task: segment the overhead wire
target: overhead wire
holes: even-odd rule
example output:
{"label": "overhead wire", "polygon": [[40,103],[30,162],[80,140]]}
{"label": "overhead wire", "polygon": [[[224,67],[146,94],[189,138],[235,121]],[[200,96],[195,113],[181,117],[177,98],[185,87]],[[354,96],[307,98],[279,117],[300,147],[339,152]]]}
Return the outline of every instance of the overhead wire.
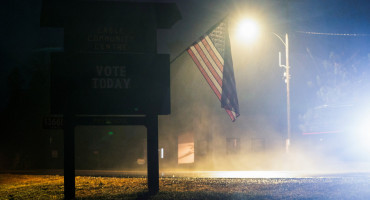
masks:
{"label": "overhead wire", "polygon": [[366,34],[350,33],[331,33],[315,32],[300,31],[296,31],[297,33],[308,34],[315,35],[319,35],[336,36],[342,36],[359,37],[370,37],[370,34]]}

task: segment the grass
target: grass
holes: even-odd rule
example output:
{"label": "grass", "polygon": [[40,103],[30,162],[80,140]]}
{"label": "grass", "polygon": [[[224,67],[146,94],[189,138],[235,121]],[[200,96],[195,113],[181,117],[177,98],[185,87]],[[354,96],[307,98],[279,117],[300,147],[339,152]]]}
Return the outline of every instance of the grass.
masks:
{"label": "grass", "polygon": [[[63,176],[53,175],[18,175],[4,174],[0,176],[0,199],[64,199],[64,183]],[[129,178],[95,177],[84,177],[76,176],[76,197],[82,199],[100,198],[105,199],[114,199],[118,196],[125,196],[134,198],[136,194],[145,193],[147,186],[146,178]]]}
{"label": "grass", "polygon": [[[147,178],[130,178],[98,177],[76,176],[76,199],[87,199],[370,199],[370,177],[358,177],[352,178],[348,177],[340,178],[277,178],[273,179],[263,178],[243,179],[211,178],[160,178],[160,191],[157,195],[151,196],[147,195]],[[63,176],[53,175],[24,175],[0,174],[0,199],[63,199],[64,195]]]}

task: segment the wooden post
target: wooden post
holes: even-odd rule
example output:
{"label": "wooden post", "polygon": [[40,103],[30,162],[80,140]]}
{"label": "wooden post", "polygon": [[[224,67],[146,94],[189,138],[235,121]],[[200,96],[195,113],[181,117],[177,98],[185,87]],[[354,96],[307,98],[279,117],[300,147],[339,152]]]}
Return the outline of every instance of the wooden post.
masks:
{"label": "wooden post", "polygon": [[75,126],[75,120],[74,115],[70,114],[66,114],[65,113],[63,121],[64,119],[64,192],[65,200],[70,200],[75,199],[75,136],[74,132]]}
{"label": "wooden post", "polygon": [[147,164],[148,184],[149,194],[157,194],[159,190],[159,170],[158,149],[158,116],[156,115],[148,115],[146,124],[147,130]]}

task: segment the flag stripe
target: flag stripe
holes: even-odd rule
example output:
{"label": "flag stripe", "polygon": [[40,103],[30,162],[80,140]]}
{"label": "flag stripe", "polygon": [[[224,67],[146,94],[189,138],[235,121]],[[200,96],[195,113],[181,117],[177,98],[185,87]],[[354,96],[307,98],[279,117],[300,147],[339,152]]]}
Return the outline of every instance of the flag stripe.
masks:
{"label": "flag stripe", "polygon": [[190,47],[188,50],[188,52],[192,58],[193,60],[196,64],[198,68],[208,83],[218,98],[220,101],[221,99],[221,94],[213,83],[207,75],[205,71],[201,65],[198,59],[195,55],[191,49]]}
{"label": "flag stripe", "polygon": [[[199,69],[203,75],[206,79],[209,84],[219,98],[220,101],[221,99],[219,94],[220,92],[215,91],[213,86],[218,84],[211,80],[212,75],[216,75],[214,73],[210,74],[210,70],[212,69],[214,70],[212,66],[211,67],[208,58],[206,58],[206,54],[204,50],[204,49],[201,48],[201,42],[196,43],[198,44],[193,44],[195,45],[188,50],[194,54],[192,55],[191,55],[194,61],[196,60],[197,61],[196,63]],[[234,121],[236,118],[236,113],[233,111],[225,108],[225,109],[232,121]],[[221,87],[222,85],[222,80],[221,82]]]}
{"label": "flag stripe", "polygon": [[239,107],[236,92],[232,59],[231,55],[230,44],[227,25],[227,19],[217,24],[217,27],[214,27],[201,37],[187,49],[187,51],[213,91],[221,102],[221,107],[225,109],[225,110],[233,122],[239,115]]}
{"label": "flag stripe", "polygon": [[221,79],[223,78],[223,75],[222,68],[218,67],[220,66],[222,67],[221,63],[219,61],[215,55],[213,51],[207,41],[203,38],[202,41],[202,43],[200,43],[203,51],[204,52],[206,53],[207,57],[210,61],[213,67]]}
{"label": "flag stripe", "polygon": [[225,109],[232,121],[235,121],[236,117],[236,116],[235,112],[231,111],[232,110]]}
{"label": "flag stripe", "polygon": [[200,64],[199,66],[205,71],[205,75],[207,75],[210,80],[213,84],[220,94],[222,94],[222,88],[220,84],[219,84],[206,65],[200,54],[202,52],[197,51],[196,47],[196,44],[190,48],[194,54]]}
{"label": "flag stripe", "polygon": [[[200,43],[194,45],[199,54],[203,60],[205,64],[209,70],[212,74],[212,75],[216,80],[220,86],[221,88],[222,86],[222,81],[220,77],[217,73],[214,68],[210,62],[210,61],[207,56],[207,51],[204,51],[204,46],[201,41]],[[203,48],[201,47],[203,46]]]}
{"label": "flag stripe", "polygon": [[220,65],[218,65],[221,71],[223,71],[224,61],[223,57],[220,55],[218,51],[209,37],[210,36],[206,36],[205,38],[207,42],[209,45],[217,58],[218,61],[219,59]]}

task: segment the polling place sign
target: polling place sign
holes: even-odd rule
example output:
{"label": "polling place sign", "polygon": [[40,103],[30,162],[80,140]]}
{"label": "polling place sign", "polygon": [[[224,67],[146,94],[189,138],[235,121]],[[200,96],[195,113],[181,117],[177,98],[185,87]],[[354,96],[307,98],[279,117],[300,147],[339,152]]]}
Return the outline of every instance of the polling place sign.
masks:
{"label": "polling place sign", "polygon": [[165,54],[151,54],[107,53],[88,53],[71,54],[59,53],[52,55],[51,84],[51,110],[52,114],[64,114],[68,109],[77,114],[98,115],[109,115],[156,114],[165,115],[170,113],[170,70],[169,55]]}

